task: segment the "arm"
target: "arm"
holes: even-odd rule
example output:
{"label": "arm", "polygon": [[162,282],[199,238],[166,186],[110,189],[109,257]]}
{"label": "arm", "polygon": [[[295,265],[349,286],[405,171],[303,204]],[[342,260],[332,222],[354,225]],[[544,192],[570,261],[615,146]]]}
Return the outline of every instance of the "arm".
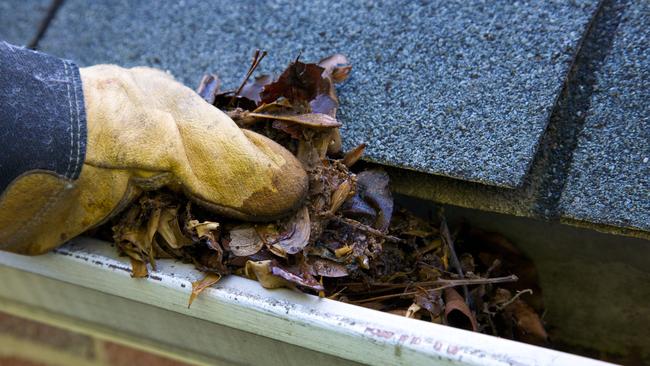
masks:
{"label": "arm", "polygon": [[42,253],[105,221],[119,212],[144,191],[166,186],[183,192],[194,201],[219,214],[247,220],[270,220],[285,215],[299,204],[305,195],[307,187],[307,174],[293,155],[275,142],[253,132],[239,129],[229,117],[204,101],[190,89],[173,80],[171,76],[150,68],[125,69],[112,65],[101,65],[79,69],[72,63],[3,43],[0,47],[0,99],[2,132],[0,149],[9,152],[0,156],[0,171],[3,176],[0,199],[0,249],[29,254]]}

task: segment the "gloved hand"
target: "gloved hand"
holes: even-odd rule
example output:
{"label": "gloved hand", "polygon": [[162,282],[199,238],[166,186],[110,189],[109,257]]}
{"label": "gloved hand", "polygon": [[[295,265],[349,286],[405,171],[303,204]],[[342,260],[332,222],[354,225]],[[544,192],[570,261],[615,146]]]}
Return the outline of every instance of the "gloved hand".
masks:
{"label": "gloved hand", "polygon": [[49,173],[30,173],[18,178],[4,193],[0,200],[0,242],[5,250],[28,254],[42,253],[105,221],[120,211],[141,192],[165,186],[181,189],[194,201],[218,213],[237,218],[260,221],[278,218],[295,208],[304,197],[307,189],[307,176],[300,164],[290,152],[271,140],[253,132],[239,129],[229,117],[204,101],[193,91],[177,82],[168,74],[149,68],[126,69],[110,65],[99,65],[80,70],[87,117],[87,143],[86,158],[78,179],[71,182]]}

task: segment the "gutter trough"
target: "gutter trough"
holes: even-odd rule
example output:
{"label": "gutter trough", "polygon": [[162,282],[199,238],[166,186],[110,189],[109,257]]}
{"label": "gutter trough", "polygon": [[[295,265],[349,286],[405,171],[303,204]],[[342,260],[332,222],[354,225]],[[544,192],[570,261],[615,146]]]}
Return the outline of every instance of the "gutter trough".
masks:
{"label": "gutter trough", "polygon": [[119,257],[111,244],[88,238],[79,238],[49,254],[36,257],[30,257],[0,252],[0,276],[4,282],[0,289],[0,310],[33,317],[46,322],[76,324],[71,328],[102,337],[120,339],[130,345],[169,355],[185,361],[201,364],[241,364],[262,363],[268,365],[370,364],[383,365],[607,365],[600,361],[486,335],[394,315],[284,289],[268,290],[253,281],[235,276],[230,276],[203,292],[188,309],[187,303],[193,282],[202,278],[202,274],[189,265],[170,260],[159,260],[157,269],[144,279],[130,278],[131,267],[127,259]]}

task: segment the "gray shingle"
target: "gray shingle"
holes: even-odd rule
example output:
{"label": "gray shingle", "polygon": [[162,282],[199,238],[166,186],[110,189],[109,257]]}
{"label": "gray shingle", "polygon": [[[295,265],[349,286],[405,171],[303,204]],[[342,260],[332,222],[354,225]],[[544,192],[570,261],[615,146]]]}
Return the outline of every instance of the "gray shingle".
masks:
{"label": "gray shingle", "polygon": [[612,48],[603,65],[596,73],[596,80],[584,126],[579,139],[560,205],[563,215],[569,219],[638,229],[650,231],[650,2],[643,1],[620,2],[609,11],[623,12],[614,37]]}
{"label": "gray shingle", "polygon": [[257,47],[270,50],[270,57],[264,62],[263,71],[277,73],[302,50],[304,60],[314,60],[335,52],[347,53],[354,66],[353,76],[341,90],[341,119],[344,123],[344,145],[349,148],[361,142],[368,142],[367,156],[370,160],[424,172],[506,187],[520,186],[529,167],[580,39],[596,9],[596,0],[495,2],[487,1],[440,1],[421,4],[417,2],[325,1],[300,2],[276,0],[268,2],[172,2],[129,1],[88,3],[81,0],[67,0],[41,43],[42,49],[87,65],[104,62],[132,65],[146,64],[167,69],[188,85],[194,87],[204,71],[216,71],[230,88],[236,85],[245,71],[252,50]]}
{"label": "gray shingle", "polygon": [[46,15],[50,1],[48,0],[0,0],[0,39],[16,45],[26,45],[36,34],[41,21]]}

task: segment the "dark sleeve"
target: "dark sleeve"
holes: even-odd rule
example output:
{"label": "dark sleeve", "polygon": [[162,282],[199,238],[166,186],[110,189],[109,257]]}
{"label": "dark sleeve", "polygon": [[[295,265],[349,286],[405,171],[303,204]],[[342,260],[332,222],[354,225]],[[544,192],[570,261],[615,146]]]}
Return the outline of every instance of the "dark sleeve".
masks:
{"label": "dark sleeve", "polygon": [[13,180],[26,172],[34,170],[45,170],[69,179],[76,179],[79,175],[85,157],[86,137],[86,119],[81,81],[78,67],[69,61],[19,47],[0,41],[0,195]]}

